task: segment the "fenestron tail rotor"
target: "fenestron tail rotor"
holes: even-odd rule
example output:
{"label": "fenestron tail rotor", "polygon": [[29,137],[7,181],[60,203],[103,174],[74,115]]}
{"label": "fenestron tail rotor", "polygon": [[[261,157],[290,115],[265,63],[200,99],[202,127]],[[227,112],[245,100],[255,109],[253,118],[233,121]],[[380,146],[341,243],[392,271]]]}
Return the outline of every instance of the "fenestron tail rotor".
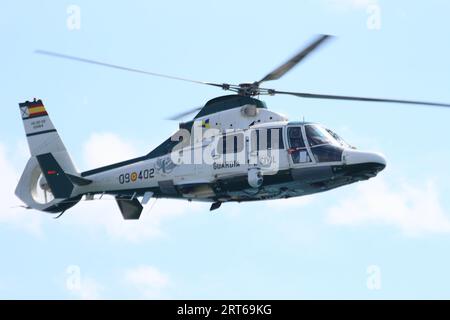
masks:
{"label": "fenestron tail rotor", "polygon": [[[271,95],[290,95],[302,98],[315,99],[342,100],[349,101],[376,102],[418,105],[437,107],[450,107],[450,104],[435,102],[408,100],[401,99],[379,98],[338,95],[282,91],[274,89],[262,88],[259,86],[264,82],[278,80],[291,70],[298,64],[313,53],[326,42],[333,38],[333,36],[327,35],[318,35],[310,44],[300,51],[287,61],[269,73],[260,80],[250,83],[233,84],[208,82],[195,80],[133,68],[118,65],[54,52],[42,50],[34,51],[39,54],[82,62],[121,70],[170,79],[217,87],[229,91],[235,92],[239,95],[246,96]],[[170,117],[171,120],[178,120],[200,109],[201,108],[195,108]]]}
{"label": "fenestron tail rotor", "polygon": [[49,203],[53,200],[54,200],[54,197],[50,188],[43,173],[42,172],[39,167],[36,167],[35,171],[35,178],[32,180],[30,188],[32,197],[37,203],[45,205]]}

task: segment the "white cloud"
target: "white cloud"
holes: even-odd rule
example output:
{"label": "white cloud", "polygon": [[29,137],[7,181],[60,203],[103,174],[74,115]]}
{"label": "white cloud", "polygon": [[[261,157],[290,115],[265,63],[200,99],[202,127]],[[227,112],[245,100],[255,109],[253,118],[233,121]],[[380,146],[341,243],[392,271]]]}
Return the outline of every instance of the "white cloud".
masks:
{"label": "white cloud", "polygon": [[41,236],[42,234],[41,218],[40,213],[20,207],[22,204],[20,200],[14,195],[15,188],[19,180],[21,170],[23,170],[25,163],[25,158],[22,166],[13,165],[12,161],[7,155],[6,149],[3,144],[0,143],[0,177],[2,177],[2,181],[0,184],[0,223],[7,224],[16,228],[22,229],[36,236]]}
{"label": "white cloud", "polygon": [[438,193],[434,184],[429,181],[419,186],[413,186],[404,184],[396,188],[390,187],[381,177],[368,182],[359,184],[356,188],[356,192],[333,207],[329,209],[326,220],[331,224],[355,226],[373,224],[389,225],[400,229],[403,234],[410,236],[416,236],[435,233],[446,233],[450,232],[450,222],[449,218],[445,213],[440,203]]}
{"label": "white cloud", "polygon": [[96,167],[107,165],[129,159],[137,156],[137,151],[133,143],[127,141],[115,134],[106,132],[107,133],[93,133],[83,147],[84,161],[85,163],[90,169]]}
{"label": "white cloud", "polygon": [[165,274],[160,271],[155,267],[146,265],[142,265],[132,269],[126,270],[124,275],[124,279],[125,283],[132,286],[136,289],[142,294],[143,298],[160,298],[163,290],[169,286],[170,282],[169,277]]}

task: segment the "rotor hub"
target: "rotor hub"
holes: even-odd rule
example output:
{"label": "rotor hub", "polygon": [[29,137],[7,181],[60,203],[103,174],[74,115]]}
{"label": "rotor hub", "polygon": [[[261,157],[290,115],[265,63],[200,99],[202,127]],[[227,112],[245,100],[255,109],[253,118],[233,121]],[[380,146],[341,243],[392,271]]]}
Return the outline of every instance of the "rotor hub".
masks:
{"label": "rotor hub", "polygon": [[254,96],[259,95],[260,91],[259,88],[259,84],[256,82],[252,83],[242,83],[238,85],[238,94],[244,96]]}

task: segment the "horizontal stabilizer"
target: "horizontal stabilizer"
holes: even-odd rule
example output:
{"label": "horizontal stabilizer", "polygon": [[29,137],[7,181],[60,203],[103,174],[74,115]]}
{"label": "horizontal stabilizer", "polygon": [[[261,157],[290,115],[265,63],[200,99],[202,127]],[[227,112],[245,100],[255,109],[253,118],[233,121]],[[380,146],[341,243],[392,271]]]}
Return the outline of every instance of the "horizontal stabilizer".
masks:
{"label": "horizontal stabilizer", "polygon": [[116,196],[116,200],[123,217],[126,220],[135,220],[139,219],[140,216],[143,209],[143,207],[139,201],[139,200],[135,198],[131,200],[129,199],[124,199]]}
{"label": "horizontal stabilizer", "polygon": [[83,186],[88,185],[93,182],[92,181],[92,180],[84,178],[79,176],[68,174],[66,172],[67,177],[69,178],[71,182],[79,186]]}

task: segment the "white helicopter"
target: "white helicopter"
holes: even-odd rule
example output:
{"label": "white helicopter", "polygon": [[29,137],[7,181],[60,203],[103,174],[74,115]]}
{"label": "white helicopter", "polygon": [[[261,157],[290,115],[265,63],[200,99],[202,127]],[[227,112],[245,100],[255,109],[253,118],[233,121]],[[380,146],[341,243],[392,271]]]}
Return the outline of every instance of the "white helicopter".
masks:
{"label": "white helicopter", "polygon": [[172,119],[179,119],[193,112],[198,112],[191,121],[180,123],[178,131],[145,156],[140,157],[83,172],[77,171],[41,100],[28,101],[19,104],[31,155],[19,182],[15,192],[27,207],[51,213],[63,213],[82,199],[89,200],[95,199],[95,195],[114,195],[124,219],[139,219],[144,205],[152,198],[169,198],[212,203],[210,210],[218,209],[223,203],[289,198],[321,192],[374,177],[387,166],[385,158],[377,153],[356,150],[330,129],[315,123],[292,121],[275,112],[268,110],[264,102],[254,96],[284,94],[307,98],[398,103],[450,107],[449,104],[416,101],[290,92],[261,88],[262,83],[280,78],[322,44],[329,39],[329,35],[320,35],[305,48],[259,81],[235,85],[204,82],[169,76],[51,52],[38,50],[37,53],[145,74],[213,86],[232,91],[237,94],[218,97],[209,101],[202,107],[178,115]]}

